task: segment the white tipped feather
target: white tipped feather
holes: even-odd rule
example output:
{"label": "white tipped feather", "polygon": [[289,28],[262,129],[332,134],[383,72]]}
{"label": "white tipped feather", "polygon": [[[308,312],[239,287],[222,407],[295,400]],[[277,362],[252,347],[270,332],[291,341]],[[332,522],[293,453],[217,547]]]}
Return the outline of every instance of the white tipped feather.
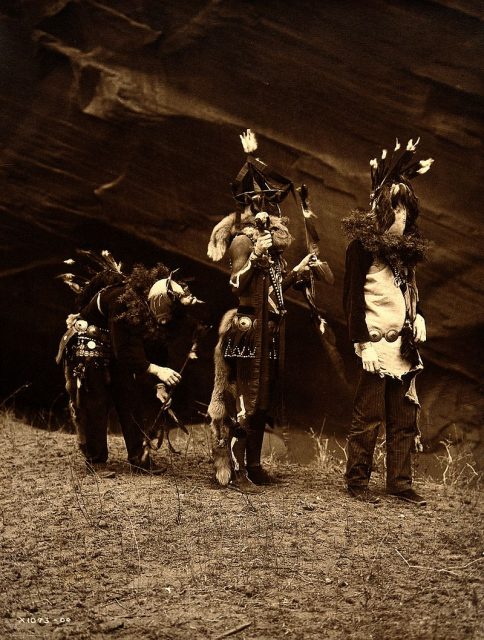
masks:
{"label": "white tipped feather", "polygon": [[254,152],[258,147],[258,145],[255,133],[252,132],[251,129],[247,129],[246,132],[240,135],[240,139],[245,153],[249,154]]}
{"label": "white tipped feather", "polygon": [[420,141],[420,137],[414,142],[413,143],[413,139],[410,139],[407,144],[406,150],[409,151],[415,151],[417,146],[418,145]]}
{"label": "white tipped feather", "polygon": [[307,209],[303,209],[303,214],[305,218],[309,219],[313,218],[317,218],[316,214],[309,208]]}
{"label": "white tipped feather", "polygon": [[116,262],[113,257],[110,251],[108,250],[102,250],[101,254],[108,266],[121,274],[121,270],[122,266],[121,262]]}
{"label": "white tipped feather", "polygon": [[433,158],[429,158],[425,160],[421,160],[419,163],[421,168],[417,170],[417,173],[421,175],[424,174],[429,171],[434,160]]}
{"label": "white tipped feather", "polygon": [[421,174],[421,175],[424,174],[430,170],[430,165],[427,165],[423,167],[419,169],[418,169],[416,173]]}

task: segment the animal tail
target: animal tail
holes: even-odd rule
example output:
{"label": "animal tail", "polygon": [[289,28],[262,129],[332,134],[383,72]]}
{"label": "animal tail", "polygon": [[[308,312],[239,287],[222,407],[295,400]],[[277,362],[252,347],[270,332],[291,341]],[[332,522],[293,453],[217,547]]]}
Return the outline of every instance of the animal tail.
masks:
{"label": "animal tail", "polygon": [[231,309],[223,316],[219,328],[219,339],[215,348],[214,355],[215,372],[213,389],[207,413],[210,418],[211,447],[216,479],[220,485],[227,486],[233,473],[229,448],[230,426],[230,418],[226,401],[227,396],[235,396],[235,390],[229,378],[229,368],[223,356],[223,337],[230,326],[233,318],[236,313],[236,309]]}

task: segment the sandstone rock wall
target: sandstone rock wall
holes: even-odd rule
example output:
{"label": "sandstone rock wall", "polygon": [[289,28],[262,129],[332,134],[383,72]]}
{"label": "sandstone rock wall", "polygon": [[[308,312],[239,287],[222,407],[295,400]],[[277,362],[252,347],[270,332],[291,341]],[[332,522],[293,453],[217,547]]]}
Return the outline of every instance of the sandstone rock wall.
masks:
{"label": "sandstone rock wall", "polygon": [[[226,287],[227,263],[212,265],[206,256],[206,243],[213,224],[232,208],[229,185],[244,159],[237,134],[247,126],[258,132],[260,157],[296,181],[309,184],[325,255],[336,274],[335,287],[319,287],[351,383],[355,369],[342,325],[341,292],[345,243],[339,220],[354,206],[366,206],[369,188],[368,159],[398,138],[421,137],[422,156],[436,158],[431,172],[419,179],[417,191],[422,205],[422,229],[435,243],[428,263],[418,276],[429,326],[429,341],[423,352],[432,369],[424,383],[429,401],[428,428],[435,431],[450,423],[477,424],[477,391],[482,357],[479,351],[482,322],[480,244],[480,215],[482,163],[482,11],[477,0],[400,1],[396,0],[285,1],[187,0],[164,2],[153,0],[11,0],[0,7],[0,164],[1,178],[0,203],[2,322],[4,326],[2,386],[7,390],[27,379],[43,389],[38,378],[57,379],[49,359],[70,301],[53,278],[64,258],[78,245],[123,251],[129,261],[165,258],[182,262],[200,281],[217,282],[218,290],[209,289],[215,317],[230,304]],[[300,369],[293,388],[302,401],[290,400],[296,413],[307,421],[306,397],[312,398],[310,409],[318,414],[347,416],[350,396],[341,378],[329,372],[336,353],[328,347],[320,352],[325,372],[321,372],[313,344],[300,354],[293,343],[289,352]],[[295,205],[287,204],[296,240],[289,261],[304,254],[304,234]],[[292,336],[308,333],[304,313],[294,297]],[[443,402],[447,409],[435,425],[431,417]],[[326,391],[317,403],[313,397],[322,387]],[[439,387],[438,398],[430,390]]]}

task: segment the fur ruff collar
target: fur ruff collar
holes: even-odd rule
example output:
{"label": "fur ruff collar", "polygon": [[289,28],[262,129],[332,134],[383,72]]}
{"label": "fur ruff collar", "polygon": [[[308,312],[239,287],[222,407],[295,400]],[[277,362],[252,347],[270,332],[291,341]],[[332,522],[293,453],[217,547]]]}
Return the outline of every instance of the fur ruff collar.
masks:
{"label": "fur ruff collar", "polygon": [[123,321],[137,331],[144,339],[156,341],[166,339],[167,327],[159,325],[150,310],[148,302],[148,293],[153,284],[159,279],[168,277],[170,271],[163,263],[158,263],[154,268],[148,268],[140,264],[135,265],[131,273],[126,279],[123,290],[118,299],[120,310],[116,317],[117,320]]}
{"label": "fur ruff collar", "polygon": [[356,209],[351,215],[342,220],[343,229],[350,240],[358,239],[365,249],[375,256],[386,261],[393,267],[399,270],[404,267],[412,267],[425,260],[429,242],[421,236],[416,227],[412,232],[402,236],[378,231],[375,226],[373,214]]}

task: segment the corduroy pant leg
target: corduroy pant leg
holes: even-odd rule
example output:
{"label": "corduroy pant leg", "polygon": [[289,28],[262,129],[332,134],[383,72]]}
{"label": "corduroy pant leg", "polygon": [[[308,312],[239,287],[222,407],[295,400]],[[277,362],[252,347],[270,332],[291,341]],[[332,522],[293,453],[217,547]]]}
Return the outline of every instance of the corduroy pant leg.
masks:
{"label": "corduroy pant leg", "polygon": [[402,381],[391,379],[387,380],[386,395],[386,439],[387,461],[387,490],[392,493],[405,491],[411,487],[412,481],[411,455],[414,448],[414,442],[416,431],[417,406],[405,396],[409,386],[409,381],[405,376]]}
{"label": "corduroy pant leg", "polygon": [[351,427],[348,436],[347,452],[348,456],[345,477],[348,486],[355,486],[366,487],[369,483],[372,467],[373,454],[380,426],[385,422],[385,391],[386,379],[374,374],[362,370],[355,397]]}

